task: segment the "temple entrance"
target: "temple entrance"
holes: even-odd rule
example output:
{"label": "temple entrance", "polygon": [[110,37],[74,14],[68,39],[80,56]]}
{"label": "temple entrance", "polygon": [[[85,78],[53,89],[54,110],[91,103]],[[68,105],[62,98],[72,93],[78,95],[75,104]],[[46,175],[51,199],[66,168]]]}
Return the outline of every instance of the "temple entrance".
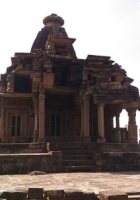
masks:
{"label": "temple entrance", "polygon": [[15,136],[20,136],[21,132],[21,116],[12,116],[12,123],[11,132],[12,134],[10,135]]}
{"label": "temple entrance", "polygon": [[58,141],[72,141],[75,136],[79,133],[80,135],[80,121],[79,123],[80,115],[80,108],[77,112],[77,108],[76,110],[73,103],[73,97],[72,95],[54,94],[49,94],[45,101],[45,141],[49,142]]}
{"label": "temple entrance", "polygon": [[98,134],[98,121],[96,117],[90,117],[90,133],[91,141],[93,142],[97,142]]}
{"label": "temple entrance", "polygon": [[60,136],[61,134],[61,115],[58,113],[53,113],[55,114],[51,114],[51,136]]}

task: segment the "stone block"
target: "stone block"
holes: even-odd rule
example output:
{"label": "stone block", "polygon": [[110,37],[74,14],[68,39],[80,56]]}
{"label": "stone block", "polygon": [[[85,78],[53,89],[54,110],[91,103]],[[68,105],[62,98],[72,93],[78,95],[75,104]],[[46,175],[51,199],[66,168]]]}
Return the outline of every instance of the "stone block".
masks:
{"label": "stone block", "polygon": [[114,190],[108,190],[110,191],[105,191],[99,192],[99,199],[102,200],[128,200],[128,195],[127,194],[120,191]]}
{"label": "stone block", "polygon": [[[29,199],[32,200],[50,200],[48,199],[40,198],[42,199]],[[26,200],[29,198],[25,199]],[[12,198],[12,200],[13,200],[13,199]]]}
{"label": "stone block", "polygon": [[6,86],[4,85],[0,85],[0,93],[5,93],[6,91]]}
{"label": "stone block", "polygon": [[31,199],[39,199],[43,198],[43,192],[44,194],[43,188],[28,188],[28,198]]}
{"label": "stone block", "polygon": [[43,73],[43,85],[46,86],[53,86],[54,84],[54,74],[52,73]]}
{"label": "stone block", "polygon": [[105,143],[106,141],[107,140],[103,137],[101,137],[97,139],[97,142],[101,143]]}
{"label": "stone block", "polygon": [[84,198],[84,197],[68,197],[63,200],[89,200]]}
{"label": "stone block", "polygon": [[2,191],[0,198],[3,199],[12,200],[12,199],[16,200],[20,200],[18,199],[22,200],[26,199],[27,195],[27,192],[14,192],[10,191],[12,192],[5,191],[3,193]]}
{"label": "stone block", "polygon": [[33,72],[31,75],[32,80],[34,78],[41,78],[42,77],[42,73],[40,72]]}
{"label": "stone block", "polygon": [[38,78],[33,78],[33,83],[38,83],[42,81],[42,78],[40,77],[36,77]]}
{"label": "stone block", "polygon": [[94,193],[84,193],[83,196],[85,200],[98,200],[97,195]]}
{"label": "stone block", "polygon": [[65,191],[65,196],[68,198],[75,197],[79,197],[77,198],[82,197],[83,197],[83,192],[81,191]]}
{"label": "stone block", "polygon": [[61,157],[62,155],[61,151],[50,151],[49,154],[53,156],[56,156]]}
{"label": "stone block", "polygon": [[46,198],[48,197],[49,198],[63,198],[64,196],[64,190],[48,190],[44,192],[45,199]]}

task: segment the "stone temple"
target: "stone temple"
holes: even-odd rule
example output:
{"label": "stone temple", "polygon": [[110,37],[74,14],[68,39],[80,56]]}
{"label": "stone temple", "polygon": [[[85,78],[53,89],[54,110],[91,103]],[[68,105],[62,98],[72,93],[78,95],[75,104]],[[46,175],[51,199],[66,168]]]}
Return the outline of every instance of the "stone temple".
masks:
{"label": "stone temple", "polygon": [[[102,56],[88,55],[86,59],[78,59],[73,45],[76,39],[68,37],[67,33],[63,27],[64,20],[56,14],[52,14],[43,19],[44,26],[38,34],[33,43],[30,53],[16,53],[12,59],[12,65],[8,67],[6,73],[1,75],[0,84],[0,174],[22,174],[21,176],[1,176],[0,189],[0,199],[62,199],[101,200],[110,199],[115,200],[140,199],[139,184],[139,172],[135,173],[130,171],[140,170],[140,144],[137,144],[137,127],[135,119],[136,111],[140,109],[139,92],[137,88],[131,85],[134,80],[128,77],[125,70],[107,56]],[[104,174],[99,173],[57,174],[48,174],[43,177],[35,178],[28,175],[22,175],[26,173],[31,175],[44,174],[47,172],[70,172],[68,171],[80,172],[111,171],[111,177],[108,172]],[[119,122],[119,117],[123,108],[128,112],[128,128],[121,128]],[[112,171],[128,171],[124,173],[120,173],[119,177]],[[114,116],[116,119],[116,126],[114,129],[113,120]],[[25,189],[29,184],[28,193]],[[114,190],[119,188],[119,192]],[[81,193],[79,189],[83,190]]]}
{"label": "stone temple", "polygon": [[[139,93],[137,88],[131,85],[134,80],[128,77],[125,70],[107,56],[102,56],[88,55],[86,59],[78,59],[73,45],[75,38],[69,38],[66,31],[63,27],[64,21],[61,17],[55,14],[52,14],[44,18],[43,22],[44,26],[39,32],[33,43],[30,53],[16,53],[11,59],[12,64],[7,69],[5,74],[1,74],[0,87],[0,138],[3,143],[17,143],[40,142],[52,142],[56,141],[63,142],[73,141],[117,143],[137,143],[137,128],[135,120],[136,110],[140,108],[139,99]],[[119,116],[123,108],[128,111],[128,129],[119,127]],[[113,127],[113,117],[116,117],[116,128]]]}
{"label": "stone temple", "polygon": [[[140,170],[140,146],[137,142],[137,127],[135,119],[136,115],[136,110],[140,108],[138,88],[131,85],[134,80],[128,77],[125,70],[107,56],[88,55],[86,59],[78,59],[73,45],[76,39],[68,37],[67,33],[63,27],[64,21],[61,17],[55,14],[51,14],[43,19],[44,26],[38,34],[33,43],[30,53],[17,53],[11,58],[12,62],[11,66],[7,68],[6,73],[1,75],[0,84],[0,174],[16,173],[27,173],[36,170],[55,172],[76,171],[111,171]],[[128,112],[128,128],[121,128],[119,122],[119,116],[123,108]],[[114,116],[116,120],[116,126],[114,129],[113,120]]]}

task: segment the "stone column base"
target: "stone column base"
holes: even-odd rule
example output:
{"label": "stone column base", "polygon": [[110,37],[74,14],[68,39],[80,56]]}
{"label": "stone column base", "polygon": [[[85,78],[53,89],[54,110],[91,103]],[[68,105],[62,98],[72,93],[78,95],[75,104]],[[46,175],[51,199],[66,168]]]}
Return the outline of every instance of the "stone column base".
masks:
{"label": "stone column base", "polygon": [[40,142],[45,142],[45,139],[44,138],[40,138],[39,137],[38,142],[42,143]]}
{"label": "stone column base", "polygon": [[35,131],[33,138],[33,142],[36,143],[38,142],[38,138],[39,136],[38,131]]}
{"label": "stone column base", "polygon": [[133,138],[130,138],[128,139],[128,143],[136,143],[134,144],[138,143],[137,138],[137,137]]}
{"label": "stone column base", "polygon": [[100,143],[105,143],[106,142],[106,138],[102,137],[101,137],[97,139],[97,142]]}
{"label": "stone column base", "polygon": [[81,136],[80,139],[81,142],[88,142],[86,143],[91,142],[91,137],[87,137]]}
{"label": "stone column base", "polygon": [[89,143],[87,142],[91,142],[91,138],[89,137],[85,137],[84,136],[83,141]]}
{"label": "stone column base", "polygon": [[137,143],[137,125],[133,124],[129,124],[128,127],[128,143]]}

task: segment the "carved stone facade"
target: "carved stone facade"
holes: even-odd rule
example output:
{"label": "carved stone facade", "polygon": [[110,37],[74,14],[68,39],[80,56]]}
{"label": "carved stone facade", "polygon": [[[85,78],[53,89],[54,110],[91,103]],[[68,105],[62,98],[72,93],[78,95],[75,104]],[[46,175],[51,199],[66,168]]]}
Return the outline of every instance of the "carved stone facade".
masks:
{"label": "carved stone facade", "polygon": [[[69,38],[65,30],[62,26],[65,20],[55,14],[53,14],[43,19],[44,26],[38,34],[34,42],[30,53],[17,53],[11,58],[12,66],[8,67],[6,73],[1,75],[0,86],[0,136],[2,142],[36,142],[59,141],[112,142],[128,142],[137,143],[137,128],[135,120],[136,110],[140,108],[139,97],[139,93],[137,88],[131,85],[133,79],[127,77],[126,71],[119,65],[106,56],[100,56],[88,55],[86,59],[77,59],[73,44],[76,39]],[[129,121],[128,129],[120,128],[119,117],[122,109],[127,109]],[[116,128],[113,127],[113,117],[116,117]]]}

